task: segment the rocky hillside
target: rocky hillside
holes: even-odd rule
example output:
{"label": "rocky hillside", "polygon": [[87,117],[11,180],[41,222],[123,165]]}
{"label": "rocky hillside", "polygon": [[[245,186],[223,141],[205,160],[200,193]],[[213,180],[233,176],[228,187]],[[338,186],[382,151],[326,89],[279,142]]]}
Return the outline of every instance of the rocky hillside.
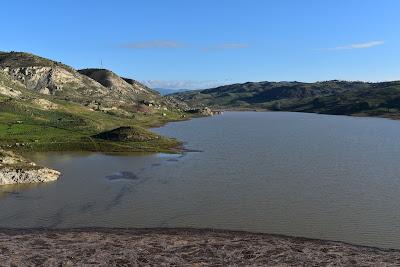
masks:
{"label": "rocky hillside", "polygon": [[330,81],[312,83],[292,82],[260,82],[256,83],[252,82],[241,84],[233,84],[205,90],[191,91],[170,95],[169,97],[182,101],[190,105],[199,107],[208,106],[219,109],[257,109],[310,112],[314,112],[330,114],[362,114],[376,116],[400,117],[400,82],[391,82],[373,83],[341,81],[334,80]]}
{"label": "rocky hillside", "polygon": [[[106,151],[161,151],[177,145],[177,141],[161,137],[148,140],[144,137],[153,136],[146,128],[162,124],[169,121],[183,119],[188,115],[178,108],[179,101],[170,101],[164,98],[158,93],[132,79],[123,78],[110,71],[102,69],[89,69],[77,71],[67,65],[34,55],[21,52],[0,52],[0,147],[9,150],[77,150]],[[96,134],[124,126],[142,130],[135,140],[121,141],[112,141],[93,138]]]}
{"label": "rocky hillside", "polygon": [[46,59],[32,54],[20,52],[12,52],[8,53],[4,52],[0,52],[0,70],[2,71],[23,84],[29,89],[39,93],[50,95],[68,97],[72,99],[77,100],[87,97],[104,97],[109,94],[109,90],[102,86],[97,82],[83,75],[82,75],[72,68],[61,63]]}
{"label": "rocky hillside", "polygon": [[23,97],[23,91],[26,95],[28,93],[24,84],[23,84],[17,80],[15,80],[4,72],[0,72],[0,95],[1,95],[13,98],[18,98]]}
{"label": "rocky hillside", "polygon": [[160,94],[147,87],[135,80],[121,77],[109,70],[103,69],[95,69],[84,69],[77,71],[80,73],[87,76],[101,84],[103,86],[109,89],[112,92],[110,93],[128,100],[129,99],[134,101],[137,100],[154,100],[152,101],[160,100],[161,98]]}
{"label": "rocky hillside", "polygon": [[124,78],[120,77],[111,71],[103,69],[86,69],[78,71],[64,64],[31,54],[22,52],[0,52],[0,72],[6,74],[14,80],[18,82],[28,89],[34,92],[78,103],[89,103],[103,106],[107,108],[124,105],[132,106],[138,104],[133,102],[146,100],[148,102],[155,103],[161,106],[163,101],[160,94],[132,79]]}

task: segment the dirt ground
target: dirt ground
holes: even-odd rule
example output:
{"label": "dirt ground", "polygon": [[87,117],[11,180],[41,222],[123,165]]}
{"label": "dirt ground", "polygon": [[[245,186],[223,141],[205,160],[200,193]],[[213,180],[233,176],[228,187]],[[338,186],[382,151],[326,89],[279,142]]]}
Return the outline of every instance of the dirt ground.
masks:
{"label": "dirt ground", "polygon": [[328,241],[264,234],[241,232],[186,229],[67,229],[63,230],[31,229],[22,230],[12,229],[0,229],[0,266],[249,266],[396,266],[400,266],[400,251],[359,246],[338,242]]}

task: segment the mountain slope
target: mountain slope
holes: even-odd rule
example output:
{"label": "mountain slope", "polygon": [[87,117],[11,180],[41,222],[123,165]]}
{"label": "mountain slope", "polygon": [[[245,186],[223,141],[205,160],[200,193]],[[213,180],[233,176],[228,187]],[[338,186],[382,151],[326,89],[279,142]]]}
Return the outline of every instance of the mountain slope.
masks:
{"label": "mountain slope", "polygon": [[31,54],[22,52],[0,52],[0,72],[7,75],[13,80],[18,82],[32,92],[51,96],[57,99],[61,99],[85,105],[92,109],[133,115],[133,113],[140,112],[150,113],[158,110],[171,109],[176,109],[176,101],[172,103],[157,92],[132,79],[120,77],[111,71],[104,69],[86,69],[78,71],[67,65],[51,60]]}
{"label": "mountain slope", "polygon": [[170,97],[197,107],[208,106],[219,109],[254,109],[314,112],[330,114],[363,114],[377,116],[388,116],[393,117],[400,116],[400,82],[396,81],[392,82],[375,83],[340,81],[335,80],[329,81],[312,83],[290,82],[266,82],[250,83],[228,85],[210,89],[184,92],[170,95]]}
{"label": "mountain slope", "polygon": [[147,87],[140,83],[134,80],[120,77],[112,71],[104,69],[95,69],[84,69],[77,71],[80,73],[87,76],[92,79],[96,81],[106,88],[110,89],[110,94],[125,98],[126,99],[137,100],[141,100],[145,99],[150,100],[150,99],[154,100],[158,99],[159,101],[162,97],[156,92]]}
{"label": "mountain slope", "polygon": [[62,97],[68,97],[75,100],[82,100],[82,99],[95,97],[100,98],[108,95],[108,90],[100,84],[93,80],[85,76],[80,74],[72,68],[64,64],[40,57],[32,54],[21,52],[12,52],[8,53],[4,52],[0,52],[0,69],[8,75],[24,84],[29,89],[44,94]]}
{"label": "mountain slope", "polygon": [[221,86],[216,88],[178,93],[172,96],[190,103],[194,104],[210,105],[216,107],[230,107],[253,106],[258,106],[268,102],[284,99],[298,99],[325,95],[336,94],[356,88],[369,88],[371,84],[360,82],[329,81],[329,82],[308,83],[294,82],[249,82],[241,84],[236,84]]}
{"label": "mountain slope", "polygon": [[301,99],[289,101],[283,101],[280,106],[281,110],[295,111],[310,112],[314,112],[327,114],[346,115],[357,115],[382,116],[396,118],[400,118],[400,81],[392,81],[394,82],[371,83],[368,88],[356,88],[342,92],[338,94],[323,95],[317,97]]}
{"label": "mountain slope", "polygon": [[[110,71],[102,70],[106,78],[95,80],[61,63],[26,53],[17,52],[5,53],[0,51],[0,148],[16,150],[79,150],[102,151],[164,151],[179,144],[176,140],[161,137],[150,132],[146,128],[159,125],[169,121],[182,119],[187,115],[172,106],[157,93],[133,80],[121,78]],[[92,138],[99,133],[110,131],[120,127],[130,127],[135,133],[136,139],[118,141]]]}
{"label": "mountain slope", "polygon": [[18,81],[30,90],[42,94],[51,95],[60,99],[67,99],[74,102],[81,103],[89,103],[95,101],[108,108],[118,105],[132,105],[133,101],[144,100],[152,102],[156,102],[161,105],[162,99],[160,94],[132,79],[124,78],[120,77],[111,71],[104,69],[86,69],[78,71],[64,64],[31,54],[22,52],[0,52],[0,71],[8,75],[14,80]]}

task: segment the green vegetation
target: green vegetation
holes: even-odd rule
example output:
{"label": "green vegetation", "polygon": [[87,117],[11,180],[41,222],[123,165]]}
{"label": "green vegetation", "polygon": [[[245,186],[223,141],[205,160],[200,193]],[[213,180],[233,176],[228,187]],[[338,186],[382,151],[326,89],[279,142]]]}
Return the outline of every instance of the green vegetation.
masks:
{"label": "green vegetation", "polygon": [[400,83],[395,82],[391,83],[385,83],[377,84],[374,88],[352,90],[337,94],[303,99],[299,101],[287,101],[282,103],[281,110],[311,112],[327,114],[346,115],[354,115],[377,116],[396,118],[399,118],[400,112]]}
{"label": "green vegetation", "polygon": [[30,67],[34,66],[49,67],[61,66],[61,67],[73,70],[72,68],[64,64],[41,57],[29,53],[21,52],[1,52],[0,50],[0,65],[10,67]]}
{"label": "green vegetation", "polygon": [[[131,118],[113,115],[100,111],[94,111],[78,104],[60,100],[52,100],[57,105],[57,109],[49,110],[44,110],[37,107],[29,101],[17,100],[10,98],[0,97],[0,146],[7,148],[11,148],[14,150],[26,150],[43,151],[58,150],[115,151],[165,151],[178,145],[178,141],[156,135],[144,128],[161,125],[166,122],[173,120],[178,120],[182,118],[182,114],[175,111],[171,111],[155,112],[151,114],[136,114]],[[132,141],[125,141],[121,142],[104,140],[92,137],[100,132],[117,128],[122,126],[130,126],[141,130],[137,132],[142,137]]]}
{"label": "green vegetation", "polygon": [[[172,104],[153,91],[134,80],[122,78],[107,70],[94,70],[101,75],[92,78],[82,74],[67,65],[30,54],[19,52],[4,53],[0,51],[0,148],[22,151],[71,151],[76,150],[114,152],[136,152],[141,151],[152,152],[161,151],[165,152],[181,144],[176,140],[160,136],[151,132],[147,128],[159,126],[169,121],[182,120],[188,115],[176,107],[176,103]],[[95,137],[100,133],[110,131],[120,127],[128,127],[134,134],[134,138],[123,140],[109,140]]]}
{"label": "green vegetation", "polygon": [[184,101],[194,106],[210,106],[217,109],[258,110],[292,111],[297,112],[307,112],[342,115],[377,116],[396,118],[400,118],[400,82],[367,83],[363,82],[331,81],[311,83],[289,82],[280,82],[276,83],[268,82],[237,84],[229,85],[207,90],[185,92],[171,95],[169,96],[179,100]]}
{"label": "green vegetation", "polygon": [[134,141],[138,142],[149,141],[160,138],[159,137],[159,136],[153,133],[151,133],[140,127],[124,126],[108,131],[102,132],[93,136],[94,138],[103,140],[116,141]]}

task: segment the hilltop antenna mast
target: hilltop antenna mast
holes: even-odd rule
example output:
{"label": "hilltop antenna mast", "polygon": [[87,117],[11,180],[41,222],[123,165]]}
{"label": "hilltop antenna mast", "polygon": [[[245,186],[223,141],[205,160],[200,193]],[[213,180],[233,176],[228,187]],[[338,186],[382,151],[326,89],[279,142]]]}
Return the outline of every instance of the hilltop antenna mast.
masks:
{"label": "hilltop antenna mast", "polygon": [[101,58],[101,68],[103,68],[103,62]]}

